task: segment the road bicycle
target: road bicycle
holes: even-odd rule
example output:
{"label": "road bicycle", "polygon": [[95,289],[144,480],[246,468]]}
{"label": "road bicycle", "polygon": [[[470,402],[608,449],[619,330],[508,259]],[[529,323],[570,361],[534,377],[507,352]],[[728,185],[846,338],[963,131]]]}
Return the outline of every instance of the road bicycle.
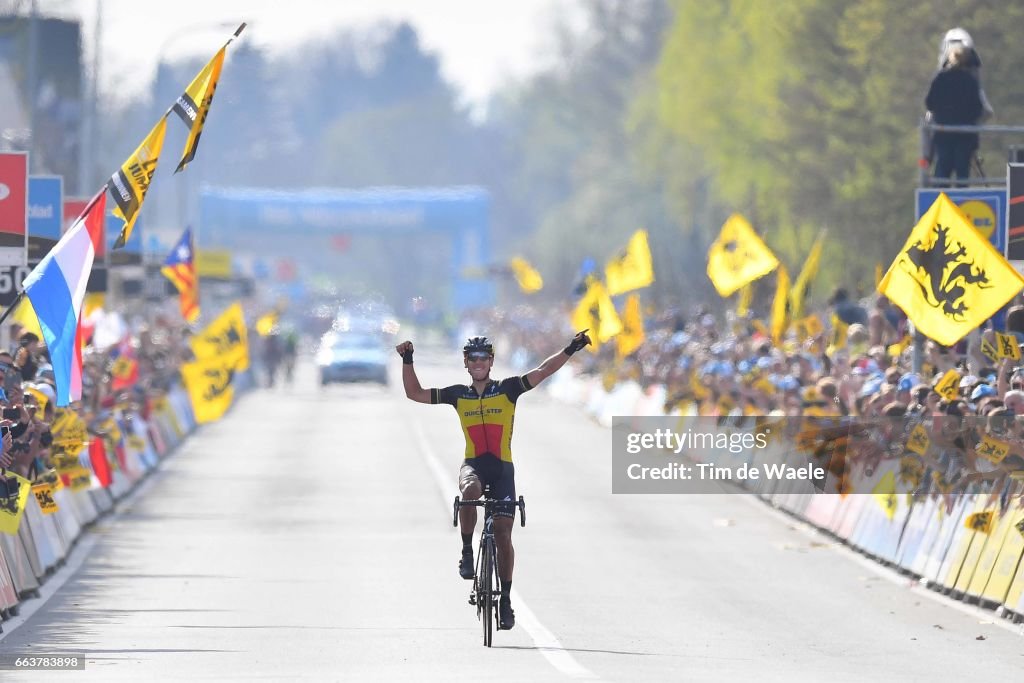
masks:
{"label": "road bicycle", "polygon": [[[498,603],[500,596],[498,577],[497,553],[493,527],[493,514],[495,507],[504,502],[490,497],[490,485],[484,485],[482,498],[474,501],[461,501],[459,495],[455,497],[453,509],[453,526],[459,526],[459,510],[466,506],[483,507],[485,516],[475,563],[475,578],[468,602],[476,607],[478,619],[482,622],[484,646],[491,647],[494,631],[499,622]],[[514,506],[519,509],[521,526],[526,526],[525,499],[520,495]]]}

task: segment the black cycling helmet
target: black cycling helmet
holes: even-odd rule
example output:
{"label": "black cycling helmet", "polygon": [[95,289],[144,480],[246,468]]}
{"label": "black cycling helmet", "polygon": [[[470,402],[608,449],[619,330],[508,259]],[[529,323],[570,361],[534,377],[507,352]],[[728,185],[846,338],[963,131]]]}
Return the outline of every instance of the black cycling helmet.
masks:
{"label": "black cycling helmet", "polygon": [[494,355],[493,347],[489,340],[485,337],[474,337],[469,339],[463,348],[464,354],[475,352],[485,352],[490,355]]}

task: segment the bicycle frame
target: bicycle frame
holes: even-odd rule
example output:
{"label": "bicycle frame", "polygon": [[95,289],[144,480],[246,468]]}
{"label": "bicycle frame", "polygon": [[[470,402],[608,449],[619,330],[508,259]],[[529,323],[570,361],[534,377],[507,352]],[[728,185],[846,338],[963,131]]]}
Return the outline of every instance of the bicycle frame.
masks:
{"label": "bicycle frame", "polygon": [[[453,526],[459,526],[459,510],[464,506],[484,507],[484,520],[475,565],[475,574],[473,588],[469,599],[469,603],[476,606],[478,619],[482,622],[484,646],[491,647],[494,627],[498,622],[497,602],[500,597],[496,544],[494,536],[493,519],[494,509],[503,502],[489,497],[491,488],[485,485],[483,498],[472,501],[462,501],[456,495],[453,507]],[[519,509],[521,526],[525,526],[525,499],[520,495],[514,507]]]}

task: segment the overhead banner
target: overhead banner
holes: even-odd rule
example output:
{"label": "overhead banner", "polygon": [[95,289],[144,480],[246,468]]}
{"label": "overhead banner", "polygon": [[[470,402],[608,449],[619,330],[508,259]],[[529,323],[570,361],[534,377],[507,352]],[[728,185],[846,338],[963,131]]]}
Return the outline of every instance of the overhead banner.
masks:
{"label": "overhead banner", "polygon": [[28,155],[24,152],[0,152],[0,265],[17,266],[26,264],[28,209]]}
{"label": "overhead banner", "polygon": [[28,259],[31,265],[37,263],[56,245],[63,232],[63,179],[59,176],[29,176],[28,211]]}

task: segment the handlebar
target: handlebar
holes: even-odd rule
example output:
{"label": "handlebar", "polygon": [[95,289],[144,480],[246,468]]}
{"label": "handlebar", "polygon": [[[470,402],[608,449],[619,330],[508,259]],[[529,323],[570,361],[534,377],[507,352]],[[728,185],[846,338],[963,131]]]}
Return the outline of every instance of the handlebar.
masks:
{"label": "handlebar", "polygon": [[[486,498],[470,501],[462,501],[458,495],[454,498],[453,511],[453,526],[458,527],[458,514],[461,507],[484,507],[485,510],[492,509],[497,505],[506,502],[494,499]],[[526,520],[525,501],[524,497],[520,495],[514,506],[519,509],[520,517],[521,527],[525,527]]]}

